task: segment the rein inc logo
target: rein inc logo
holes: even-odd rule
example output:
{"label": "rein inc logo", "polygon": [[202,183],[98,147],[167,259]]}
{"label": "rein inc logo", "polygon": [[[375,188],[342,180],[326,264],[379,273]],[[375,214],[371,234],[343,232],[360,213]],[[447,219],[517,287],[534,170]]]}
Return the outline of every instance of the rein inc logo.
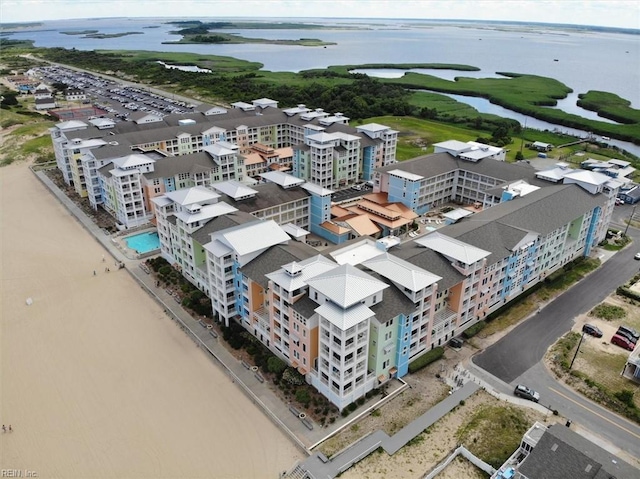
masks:
{"label": "rein inc logo", "polygon": [[26,469],[0,469],[0,477],[5,478],[38,478],[38,472]]}

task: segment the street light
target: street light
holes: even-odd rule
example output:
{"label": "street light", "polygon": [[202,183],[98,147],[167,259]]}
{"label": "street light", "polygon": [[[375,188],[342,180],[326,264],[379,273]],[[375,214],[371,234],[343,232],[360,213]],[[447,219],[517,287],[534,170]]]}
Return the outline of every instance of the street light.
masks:
{"label": "street light", "polygon": [[570,364],[569,369],[572,369],[572,367],[577,356],[579,352],[581,344],[584,338],[585,334],[583,331],[575,353]]}

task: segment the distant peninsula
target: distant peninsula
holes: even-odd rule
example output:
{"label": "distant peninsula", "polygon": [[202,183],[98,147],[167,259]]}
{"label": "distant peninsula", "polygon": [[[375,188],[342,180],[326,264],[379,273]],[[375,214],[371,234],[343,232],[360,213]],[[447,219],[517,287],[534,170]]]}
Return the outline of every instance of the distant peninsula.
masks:
{"label": "distant peninsula", "polygon": [[166,44],[238,44],[247,43],[307,46],[320,46],[335,45],[335,43],[313,38],[302,38],[295,40],[252,38],[245,37],[235,33],[222,33],[218,31],[214,33],[210,30],[235,29],[288,29],[314,30],[329,29],[333,27],[307,23],[253,22],[203,22],[197,21],[176,21],[167,23],[183,27],[179,30],[174,31],[170,33],[183,36],[179,41],[172,41],[162,42]]}
{"label": "distant peninsula", "polygon": [[99,39],[116,38],[131,35],[143,34],[143,32],[125,32],[109,34],[101,33],[97,30],[82,30],[78,31],[61,31],[60,34],[71,35],[82,35],[82,38],[92,38]]}

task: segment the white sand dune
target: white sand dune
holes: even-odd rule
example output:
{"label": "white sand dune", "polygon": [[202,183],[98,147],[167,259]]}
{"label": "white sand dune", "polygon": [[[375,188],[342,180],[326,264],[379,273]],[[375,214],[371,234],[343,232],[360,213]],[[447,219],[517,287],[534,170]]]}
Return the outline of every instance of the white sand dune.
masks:
{"label": "white sand dune", "polygon": [[[46,190],[24,163],[0,169],[1,280],[0,377],[0,422],[12,425],[14,432],[0,434],[0,467],[34,471],[42,478],[269,478],[288,468],[303,455],[187,337],[123,270],[104,273],[103,249]],[[33,299],[33,305],[25,304],[28,297]]]}

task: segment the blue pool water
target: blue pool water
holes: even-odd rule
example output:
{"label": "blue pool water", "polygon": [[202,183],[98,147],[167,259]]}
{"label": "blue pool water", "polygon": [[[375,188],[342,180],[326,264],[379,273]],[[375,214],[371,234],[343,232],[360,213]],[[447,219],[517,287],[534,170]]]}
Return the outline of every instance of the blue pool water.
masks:
{"label": "blue pool water", "polygon": [[125,241],[128,247],[133,250],[140,254],[146,253],[160,248],[160,241],[157,232],[146,232],[144,233],[137,234],[125,238]]}

